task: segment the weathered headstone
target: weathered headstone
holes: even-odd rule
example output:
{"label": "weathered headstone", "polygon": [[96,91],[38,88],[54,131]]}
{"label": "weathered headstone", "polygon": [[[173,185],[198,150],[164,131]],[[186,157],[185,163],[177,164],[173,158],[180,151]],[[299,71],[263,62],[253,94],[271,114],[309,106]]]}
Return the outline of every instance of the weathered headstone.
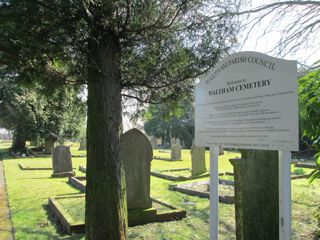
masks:
{"label": "weathered headstone", "polygon": [[179,138],[176,138],[175,143],[176,144],[177,144],[181,146],[181,142]]}
{"label": "weathered headstone", "polygon": [[230,159],[231,162],[234,167],[235,189],[235,204],[236,226],[236,240],[260,240],[279,239],[279,187],[278,166],[278,151],[241,150],[242,158],[240,159]]}
{"label": "weathered headstone", "polygon": [[181,151],[182,149],[180,145],[179,144],[175,144],[175,146],[174,144],[172,148],[171,146],[171,160],[180,160],[181,158]]}
{"label": "weathered headstone", "polygon": [[84,137],[85,138],[81,138],[80,141],[80,145],[78,150],[81,151],[82,150],[86,150],[86,146],[87,148],[86,143],[86,138]]}
{"label": "weathered headstone", "polygon": [[219,155],[224,155],[224,148],[223,147],[219,147]]}
{"label": "weathered headstone", "polygon": [[176,144],[176,139],[173,137],[172,137],[170,142],[171,148]]}
{"label": "weathered headstone", "polygon": [[122,158],[124,162],[125,176],[126,181],[127,197],[127,202],[128,210],[146,209],[152,207],[152,201],[150,197],[150,178],[151,162],[153,154],[152,147],[148,139],[142,132],[137,129],[132,129],[123,134],[123,141]]}
{"label": "weathered headstone", "polygon": [[73,176],[74,174],[72,166],[72,162],[70,148],[71,147],[63,146],[62,145],[55,148],[54,148],[52,157],[53,173],[52,177],[66,177]]}
{"label": "weathered headstone", "polygon": [[205,159],[205,147],[196,146],[194,142],[193,140],[193,142],[190,151],[192,162],[192,176],[194,176],[199,175],[206,172]]}
{"label": "weathered headstone", "polygon": [[156,149],[157,147],[157,141],[156,137],[152,136],[150,139],[150,142],[153,149]]}

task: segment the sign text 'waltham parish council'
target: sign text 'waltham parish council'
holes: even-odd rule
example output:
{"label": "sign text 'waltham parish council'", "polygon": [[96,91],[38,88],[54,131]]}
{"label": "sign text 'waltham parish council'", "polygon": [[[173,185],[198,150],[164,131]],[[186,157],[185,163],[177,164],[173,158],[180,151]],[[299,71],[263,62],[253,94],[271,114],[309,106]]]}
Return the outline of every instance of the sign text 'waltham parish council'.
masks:
{"label": "sign text 'waltham parish council'", "polygon": [[281,150],[287,150],[298,151],[298,107],[297,84],[297,65],[296,61],[291,61],[274,58],[260,53],[250,52],[242,52],[230,56],[218,63],[216,67],[209,72],[196,87],[195,94],[195,114],[196,144],[200,146],[208,146],[217,145],[225,147],[248,149]]}

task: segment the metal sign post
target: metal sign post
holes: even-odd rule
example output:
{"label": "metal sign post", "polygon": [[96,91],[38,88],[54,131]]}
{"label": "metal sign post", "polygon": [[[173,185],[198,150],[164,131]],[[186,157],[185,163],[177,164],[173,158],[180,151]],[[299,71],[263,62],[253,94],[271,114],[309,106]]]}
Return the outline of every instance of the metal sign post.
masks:
{"label": "metal sign post", "polygon": [[279,151],[279,240],[291,240],[291,151]]}
{"label": "metal sign post", "polygon": [[218,240],[219,228],[218,229],[219,223],[219,197],[218,193],[219,183],[218,164],[219,152],[219,146],[210,146],[210,240]]}

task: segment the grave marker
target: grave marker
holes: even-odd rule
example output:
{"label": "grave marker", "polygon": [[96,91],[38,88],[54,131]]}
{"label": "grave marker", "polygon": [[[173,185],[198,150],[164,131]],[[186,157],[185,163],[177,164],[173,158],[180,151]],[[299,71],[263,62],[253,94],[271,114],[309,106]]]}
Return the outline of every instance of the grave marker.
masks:
{"label": "grave marker", "polygon": [[180,160],[181,158],[181,151],[182,149],[180,145],[179,144],[175,144],[171,149],[171,160]]}
{"label": "grave marker", "polygon": [[122,158],[124,162],[124,166],[125,172],[127,195],[127,200],[128,210],[133,209],[144,209],[152,207],[152,201],[150,197],[150,176],[151,162],[153,154],[152,147],[148,139],[142,132],[137,129],[132,129],[123,134],[123,147]]}
{"label": "grave marker", "polygon": [[74,174],[72,166],[72,161],[71,156],[70,147],[60,145],[55,148],[54,148],[52,157],[53,175],[51,176],[56,177],[66,177],[73,176]]}
{"label": "grave marker", "polygon": [[181,154],[182,148],[180,144],[180,139],[178,138],[171,138],[171,160],[180,160],[181,158]]}
{"label": "grave marker", "polygon": [[192,145],[190,151],[192,162],[192,176],[200,175],[201,174],[206,172],[205,159],[205,147],[200,147],[195,145],[194,141],[193,140]]}

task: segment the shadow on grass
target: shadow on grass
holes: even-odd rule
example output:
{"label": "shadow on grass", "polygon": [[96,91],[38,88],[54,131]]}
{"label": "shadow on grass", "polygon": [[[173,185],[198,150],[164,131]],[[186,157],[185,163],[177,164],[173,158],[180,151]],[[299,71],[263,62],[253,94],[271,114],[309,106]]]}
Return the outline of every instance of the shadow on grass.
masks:
{"label": "shadow on grass", "polygon": [[[52,223],[55,227],[58,234],[62,236],[58,239],[69,240],[79,240],[83,238],[84,238],[84,234],[82,234],[68,235],[65,230],[64,230],[56,217],[51,210],[50,206],[47,204],[43,204],[42,206],[44,210],[45,210],[48,217],[47,218],[48,221]],[[48,237],[47,239],[57,239],[56,236],[49,233],[47,233]],[[37,231],[32,231],[29,233],[40,233]],[[44,232],[42,232],[42,234],[47,234]]]}
{"label": "shadow on grass", "polygon": [[158,161],[173,162],[183,162],[183,159],[177,160],[173,160],[169,158],[160,158],[154,157],[153,156],[152,161]]}
{"label": "shadow on grass", "polygon": [[222,224],[227,231],[234,232],[235,230],[235,226],[233,226],[233,225],[221,220],[222,219],[219,219],[219,223]]}
{"label": "shadow on grass", "polygon": [[56,235],[46,231],[33,230],[35,229],[22,227],[21,226],[20,231],[25,233],[28,234],[33,234],[37,236],[37,239],[41,237],[43,237],[43,239],[54,240],[77,240],[84,239],[84,235],[73,235],[57,237]]}
{"label": "shadow on grass", "polygon": [[[195,206],[193,206],[192,209],[188,209],[188,213],[194,216],[194,217],[202,219],[202,221],[208,224],[210,224],[210,208],[208,207],[204,209],[200,210]],[[235,232],[235,225],[229,223],[225,221],[221,220],[221,217],[219,220],[219,224],[224,226],[221,228],[224,229],[233,233]]]}
{"label": "shadow on grass", "polygon": [[[56,196],[78,196],[85,193],[83,193],[83,192],[79,190],[79,192],[75,193],[68,193],[60,194],[56,194]],[[70,186],[72,186],[71,184]]]}
{"label": "shadow on grass", "polygon": [[0,149],[1,161],[2,159],[9,160],[17,160],[17,158],[15,158],[10,154],[9,153],[9,149]]}
{"label": "shadow on grass", "polygon": [[27,177],[25,178],[20,178],[20,180],[31,179],[36,179],[34,180],[41,179],[54,179],[51,177]]}
{"label": "shadow on grass", "polygon": [[192,206],[191,208],[186,206],[183,208],[187,209],[187,213],[190,215],[192,215],[197,218],[199,218],[205,222],[205,223],[209,223],[210,221],[210,211],[209,207],[205,208],[201,210],[197,209],[197,207],[196,206]]}
{"label": "shadow on grass", "polygon": [[292,200],[292,204],[296,204],[301,205],[305,207],[316,207],[316,205],[311,203],[308,203],[305,201]]}

